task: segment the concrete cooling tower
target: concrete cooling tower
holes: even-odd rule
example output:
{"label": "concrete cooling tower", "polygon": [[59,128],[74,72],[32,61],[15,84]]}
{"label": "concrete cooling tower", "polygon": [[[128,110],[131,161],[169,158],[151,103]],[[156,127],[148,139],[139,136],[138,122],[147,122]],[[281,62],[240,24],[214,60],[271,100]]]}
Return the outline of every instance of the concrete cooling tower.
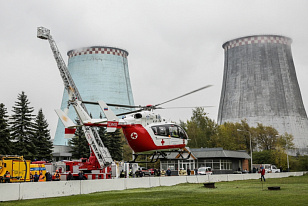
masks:
{"label": "concrete cooling tower", "polygon": [[[109,103],[128,105],[134,105],[133,97],[130,80],[127,60],[128,52],[118,48],[96,46],[92,47],[84,48],[76,50],[72,50],[67,53],[68,57],[68,69],[76,85],[81,96],[84,101],[95,101],[102,100]],[[58,124],[54,140],[54,145],[67,145],[67,139],[64,139],[64,127],[61,121],[58,121]],[[100,118],[102,114],[101,107],[94,105],[86,105],[88,111],[92,116],[94,118]],[[62,110],[67,107],[68,95],[66,90],[64,90],[61,108]],[[71,106],[69,112],[69,116],[73,121],[77,117],[74,110]],[[117,114],[127,112],[127,110],[113,108],[113,111]]]}
{"label": "concrete cooling tower", "polygon": [[273,35],[258,35],[254,36],[249,36],[236,39],[227,42],[222,45],[225,52],[224,73],[221,96],[218,115],[218,124],[222,124],[225,122],[239,122],[245,118],[250,126],[257,126],[258,123],[276,128],[280,134],[287,133],[293,134],[295,147],[299,148],[298,152],[302,153],[308,149],[308,121],[306,112],[304,107],[292,57],[291,48],[292,40],[288,37]]}

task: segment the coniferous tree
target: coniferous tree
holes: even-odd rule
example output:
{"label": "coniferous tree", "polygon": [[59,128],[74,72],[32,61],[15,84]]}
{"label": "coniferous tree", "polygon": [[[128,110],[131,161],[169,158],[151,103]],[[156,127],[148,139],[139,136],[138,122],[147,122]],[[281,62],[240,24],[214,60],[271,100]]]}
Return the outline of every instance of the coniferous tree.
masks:
{"label": "coniferous tree", "polygon": [[37,152],[36,159],[39,160],[47,160],[47,161],[52,159],[52,151],[53,145],[51,140],[50,131],[48,128],[48,124],[43,113],[42,109],[40,109],[37,116],[36,117],[34,125],[34,142],[37,148]]}
{"label": "coniferous tree", "polygon": [[[90,154],[90,151],[89,146],[84,133],[82,127],[77,127],[77,129],[75,133],[75,135],[72,139],[68,141],[69,145],[71,148],[72,158],[80,159],[81,158],[88,158]],[[78,125],[78,122],[77,123]]]}
{"label": "coniferous tree", "polygon": [[119,161],[123,159],[123,143],[121,137],[121,133],[119,129],[118,129],[113,133],[108,133],[106,138],[109,139],[109,143],[108,147],[107,147],[110,153],[113,160]]}
{"label": "coniferous tree", "polygon": [[99,127],[98,132],[99,135],[105,147],[107,147],[109,149],[110,142],[110,138],[107,137],[106,127]]}
{"label": "coniferous tree", "polygon": [[32,120],[34,115],[31,113],[34,111],[33,107],[28,106],[30,103],[26,96],[24,92],[20,93],[17,98],[19,100],[15,102],[15,106],[13,106],[13,112],[11,126],[11,136],[13,140],[13,153],[17,155],[21,155],[25,157],[25,159],[28,159],[33,160],[36,154],[36,147],[33,141],[33,124]]}
{"label": "coniferous tree", "polygon": [[5,106],[2,102],[0,105],[0,146],[0,154],[5,155],[7,155],[12,154],[11,147],[12,145],[10,139],[10,134],[8,121],[7,110],[5,107]]}

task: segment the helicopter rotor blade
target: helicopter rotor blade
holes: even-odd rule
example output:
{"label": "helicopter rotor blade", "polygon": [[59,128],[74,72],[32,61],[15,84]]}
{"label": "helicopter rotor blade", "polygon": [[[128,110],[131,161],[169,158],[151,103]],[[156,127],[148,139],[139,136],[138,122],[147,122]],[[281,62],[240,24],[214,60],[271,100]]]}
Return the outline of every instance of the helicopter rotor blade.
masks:
{"label": "helicopter rotor blade", "polygon": [[192,91],[180,96],[167,101],[163,102],[159,104],[157,104],[153,107],[156,107],[163,104],[170,102],[183,97],[191,94],[202,90],[212,86],[213,85],[207,85],[205,86],[200,88]]}
{"label": "helicopter rotor blade", "polygon": [[121,116],[134,113],[140,112],[144,110],[145,109],[140,109],[138,110],[132,111],[124,113],[118,114],[115,115],[117,116]]}
{"label": "helicopter rotor blade", "polygon": [[[107,103],[108,106],[120,107],[131,108],[141,108],[141,106],[136,106],[128,105],[114,104]],[[98,102],[86,101],[81,101],[85,104],[91,104],[98,105]]]}
{"label": "helicopter rotor blade", "polygon": [[189,107],[159,107],[154,109],[185,109],[201,107],[202,108],[213,107],[215,106],[193,106]]}

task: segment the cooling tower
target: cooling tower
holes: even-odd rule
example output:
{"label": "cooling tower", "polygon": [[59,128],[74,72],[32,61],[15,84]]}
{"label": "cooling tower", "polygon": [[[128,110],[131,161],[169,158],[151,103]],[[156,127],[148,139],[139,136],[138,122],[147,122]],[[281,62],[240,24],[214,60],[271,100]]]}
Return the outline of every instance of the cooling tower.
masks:
{"label": "cooling tower", "polygon": [[245,118],[250,126],[257,126],[258,123],[276,128],[280,134],[287,132],[294,135],[294,143],[296,148],[307,148],[308,142],[308,121],[306,112],[304,107],[292,57],[291,48],[292,40],[288,37],[273,35],[258,35],[239,38],[227,42],[222,45],[225,52],[224,73],[221,96],[218,115],[218,124],[222,124],[225,122],[239,122]]}
{"label": "cooling tower", "polygon": [[[67,53],[68,57],[68,69],[76,85],[81,96],[84,101],[95,101],[102,100],[109,103],[128,105],[134,105],[127,60],[128,52],[118,48],[96,46],[92,47],[89,47],[76,50],[72,50]],[[64,127],[61,121],[58,121],[58,124],[54,140],[54,145],[67,145],[67,139],[64,139]],[[100,107],[95,105],[86,105],[88,111],[92,118],[100,118],[102,114]],[[62,110],[67,107],[68,95],[66,90],[64,90],[61,108]],[[70,107],[68,116],[73,120],[77,118],[74,108]],[[117,114],[127,112],[127,110],[114,108],[113,111]]]}

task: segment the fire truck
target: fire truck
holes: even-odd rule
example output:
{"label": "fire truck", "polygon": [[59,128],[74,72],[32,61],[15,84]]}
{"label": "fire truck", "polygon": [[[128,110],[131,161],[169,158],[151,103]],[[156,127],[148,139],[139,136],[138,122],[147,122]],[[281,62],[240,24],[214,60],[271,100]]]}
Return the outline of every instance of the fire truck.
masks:
{"label": "fire truck", "polygon": [[[91,155],[89,159],[84,159],[84,158],[79,161],[64,161],[65,168],[61,167],[62,175],[66,175],[70,172],[73,174],[74,178],[78,175],[79,171],[84,171],[84,178],[89,179],[96,179],[111,178],[110,170],[111,171],[110,166],[113,161],[108,149],[104,145],[96,129],[96,128],[82,125],[82,128],[91,150]],[[64,86],[68,93],[71,99],[68,103],[68,108],[71,104],[76,110],[73,103],[77,100],[81,102],[81,106],[86,113],[88,114],[87,110],[85,106],[82,102],[82,98],[70,74],[57,46],[50,33],[50,30],[43,27],[37,27],[37,37],[44,40],[48,40],[62,78]],[[65,137],[70,138],[74,136],[76,129],[65,128]],[[61,119],[61,120],[64,125],[69,123]],[[55,167],[58,168],[60,163],[56,163]],[[80,122],[81,120],[79,116]]]}

